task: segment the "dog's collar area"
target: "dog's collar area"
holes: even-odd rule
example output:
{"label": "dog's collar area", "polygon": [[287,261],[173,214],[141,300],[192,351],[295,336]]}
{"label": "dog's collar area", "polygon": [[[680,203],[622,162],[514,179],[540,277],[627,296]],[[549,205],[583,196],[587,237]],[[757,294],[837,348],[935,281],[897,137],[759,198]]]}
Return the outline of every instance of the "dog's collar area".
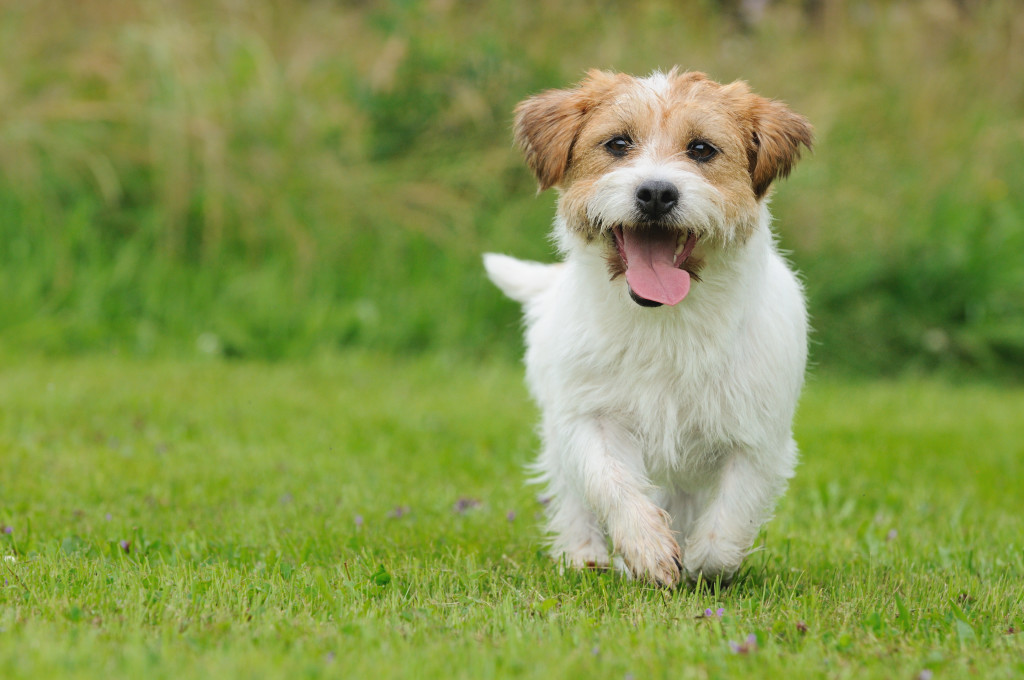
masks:
{"label": "dog's collar area", "polygon": [[691,281],[690,273],[682,267],[692,253],[697,241],[697,235],[692,231],[685,232],[656,226],[624,229],[622,225],[616,225],[612,230],[615,246],[624,267],[631,298],[639,305],[649,307],[678,304],[689,292]]}

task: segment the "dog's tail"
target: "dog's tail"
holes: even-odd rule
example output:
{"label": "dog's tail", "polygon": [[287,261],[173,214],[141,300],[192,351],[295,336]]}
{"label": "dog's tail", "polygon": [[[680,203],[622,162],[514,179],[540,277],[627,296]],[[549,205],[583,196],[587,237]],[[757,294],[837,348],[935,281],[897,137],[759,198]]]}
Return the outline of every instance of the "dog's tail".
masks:
{"label": "dog's tail", "polygon": [[550,287],[555,279],[561,264],[545,264],[533,261],[520,260],[509,256],[487,252],[483,257],[484,266],[490,279],[509,297],[521,303],[526,303],[537,295]]}

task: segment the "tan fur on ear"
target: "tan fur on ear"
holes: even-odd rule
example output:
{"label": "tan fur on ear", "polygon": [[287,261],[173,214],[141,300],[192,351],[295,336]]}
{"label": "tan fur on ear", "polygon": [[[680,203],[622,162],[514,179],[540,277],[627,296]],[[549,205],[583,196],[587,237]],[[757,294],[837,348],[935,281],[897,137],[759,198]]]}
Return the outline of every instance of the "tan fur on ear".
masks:
{"label": "tan fur on ear", "polygon": [[597,70],[591,70],[584,81],[572,90],[549,90],[523,101],[516,107],[514,129],[515,142],[522,149],[527,163],[537,178],[542,191],[561,182],[571,161],[572,149],[579,132],[588,116],[599,103],[624,76]]}
{"label": "tan fur on ear", "polygon": [[764,196],[775,179],[786,177],[800,156],[800,144],[811,150],[813,142],[813,129],[807,119],[791,110],[781,102],[752,95],[753,103],[750,111],[753,133],[749,155],[749,169],[755,196],[759,199]]}

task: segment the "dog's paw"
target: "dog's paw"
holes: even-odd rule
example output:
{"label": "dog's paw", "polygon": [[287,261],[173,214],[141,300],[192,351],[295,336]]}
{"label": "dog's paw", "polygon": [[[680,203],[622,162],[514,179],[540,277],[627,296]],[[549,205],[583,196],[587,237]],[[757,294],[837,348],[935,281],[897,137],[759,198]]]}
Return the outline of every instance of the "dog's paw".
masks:
{"label": "dog's paw", "polygon": [[651,555],[647,554],[636,556],[632,559],[625,558],[634,577],[654,584],[663,587],[671,588],[677,586],[681,580],[683,565],[679,548],[676,544],[673,549],[669,549],[658,555]]}
{"label": "dog's paw", "polygon": [[611,563],[607,547],[603,542],[591,541],[574,549],[551,553],[552,557],[561,564],[577,570],[591,569],[598,570],[608,569]]}
{"label": "dog's paw", "polygon": [[730,583],[745,558],[747,552],[744,548],[719,540],[713,535],[692,536],[687,542],[685,548],[685,556],[683,564],[686,577],[691,583],[703,582],[709,584],[719,581],[724,585]]}
{"label": "dog's paw", "polygon": [[680,548],[666,522],[662,521],[645,537],[621,542],[618,550],[623,560],[634,577],[664,587],[675,587],[682,579],[683,562]]}

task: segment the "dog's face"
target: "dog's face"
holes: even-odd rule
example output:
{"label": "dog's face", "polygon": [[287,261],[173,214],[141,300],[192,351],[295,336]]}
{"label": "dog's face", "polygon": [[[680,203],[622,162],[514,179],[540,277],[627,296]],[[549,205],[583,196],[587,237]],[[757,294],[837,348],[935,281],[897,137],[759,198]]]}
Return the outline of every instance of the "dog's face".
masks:
{"label": "dog's face", "polygon": [[799,157],[800,145],[811,147],[810,123],[780,103],[752,94],[744,82],[721,85],[698,73],[673,72],[642,78],[593,70],[575,89],[549,91],[523,101],[516,109],[515,136],[543,190],[553,186],[560,191],[558,212],[566,233],[559,234],[563,247],[603,248],[613,279],[624,272],[633,299],[643,306],[673,305],[684,299],[708,249],[744,242],[759,222],[762,202],[775,178],[785,177]]}

